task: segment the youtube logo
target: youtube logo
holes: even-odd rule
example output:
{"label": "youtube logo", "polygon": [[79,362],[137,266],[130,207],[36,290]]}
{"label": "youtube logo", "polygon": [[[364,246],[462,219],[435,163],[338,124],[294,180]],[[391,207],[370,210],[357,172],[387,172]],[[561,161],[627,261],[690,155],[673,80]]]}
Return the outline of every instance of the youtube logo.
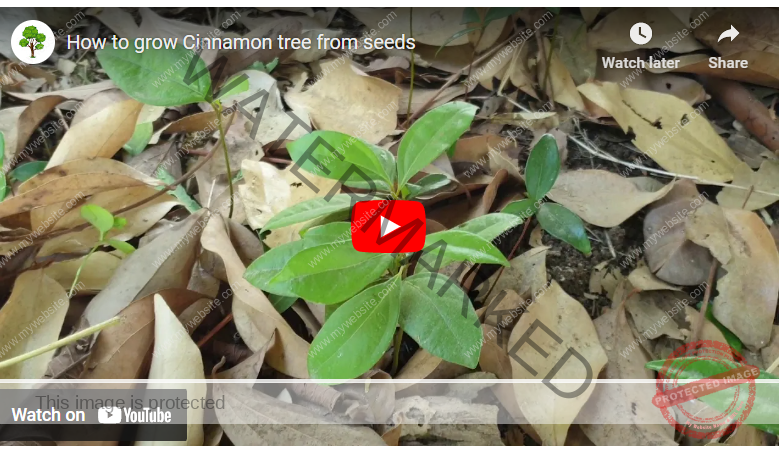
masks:
{"label": "youtube logo", "polygon": [[421,251],[425,242],[425,212],[422,204],[415,201],[391,200],[359,201],[353,208],[351,220],[351,234],[354,249],[361,252],[382,253],[400,253]]}

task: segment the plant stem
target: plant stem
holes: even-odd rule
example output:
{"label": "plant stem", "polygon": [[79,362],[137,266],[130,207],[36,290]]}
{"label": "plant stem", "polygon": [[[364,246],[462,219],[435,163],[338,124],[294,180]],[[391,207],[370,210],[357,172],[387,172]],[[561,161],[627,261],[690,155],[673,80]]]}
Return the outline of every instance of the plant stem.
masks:
{"label": "plant stem", "polygon": [[[410,62],[411,68],[411,76],[409,94],[407,108],[407,112],[406,116],[408,117],[411,115],[412,111],[411,112],[413,93],[414,86],[415,68],[415,50],[411,48],[411,58]],[[412,27],[413,8],[410,7],[410,18],[409,22],[410,30],[410,37],[414,38],[413,37],[413,25]]]}
{"label": "plant stem", "polygon": [[227,146],[225,140],[225,134],[222,121],[222,113],[223,109],[221,104],[218,100],[211,104],[217,112],[217,117],[220,143],[223,148],[229,186],[230,202],[228,218],[232,218],[232,214],[234,209],[234,192],[232,178],[233,178],[231,170],[229,156]]}
{"label": "plant stem", "polygon": [[393,362],[391,370],[391,376],[395,377],[398,369],[400,356],[400,352],[403,335],[403,329],[399,326],[396,332],[394,339],[394,345]]}
{"label": "plant stem", "polygon": [[103,239],[101,235],[101,241],[96,244],[84,258],[77,271],[74,278],[72,285],[68,294],[68,298],[72,298],[81,272],[85,265],[88,259],[96,250],[100,245]]}
{"label": "plant stem", "polygon": [[70,335],[64,338],[19,356],[6,360],[0,362],[0,370],[4,369],[37,356],[62,347],[77,341],[87,336],[91,335],[108,327],[118,324],[122,320],[118,315],[106,321]]}

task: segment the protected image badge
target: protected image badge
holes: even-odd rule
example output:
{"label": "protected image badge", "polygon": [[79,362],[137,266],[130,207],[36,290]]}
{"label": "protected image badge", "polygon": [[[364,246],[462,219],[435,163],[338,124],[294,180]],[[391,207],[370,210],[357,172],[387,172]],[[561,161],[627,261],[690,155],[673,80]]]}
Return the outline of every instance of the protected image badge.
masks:
{"label": "protected image badge", "polygon": [[121,422],[121,412],[120,408],[116,407],[102,407],[98,409],[98,422],[105,424],[115,424]]}
{"label": "protected image badge", "polygon": [[43,62],[49,58],[53,52],[55,44],[54,34],[50,27],[38,20],[28,20],[17,26],[12,35],[11,44],[15,56],[20,60],[28,64],[38,64]]}

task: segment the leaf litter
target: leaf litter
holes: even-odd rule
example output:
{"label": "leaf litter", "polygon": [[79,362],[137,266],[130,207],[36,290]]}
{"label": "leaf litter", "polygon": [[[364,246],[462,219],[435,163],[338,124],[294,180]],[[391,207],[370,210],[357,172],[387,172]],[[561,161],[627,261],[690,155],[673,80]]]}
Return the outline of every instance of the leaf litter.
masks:
{"label": "leaf litter", "polygon": [[[655,379],[649,363],[696,339],[719,341],[776,377],[778,280],[777,37],[776,10],[701,11],[688,8],[307,8],[239,8],[222,33],[226,37],[274,35],[339,38],[362,35],[385,38],[414,37],[416,49],[204,51],[198,69],[224,56],[226,73],[187,84],[185,69],[175,69],[163,96],[149,96],[150,77],[134,78],[113,52],[56,48],[60,61],[18,71],[1,87],[0,148],[5,172],[0,180],[0,280],[0,347],[13,347],[0,355],[0,378],[149,379],[150,388],[164,388],[176,379],[192,398],[222,393],[229,404],[209,425],[202,413],[189,409],[187,444],[518,444],[674,445],[691,443],[657,420],[660,412],[650,401],[653,391],[591,383],[577,398],[564,398],[546,384],[419,384],[417,379],[540,379],[573,347],[591,369],[566,363],[553,378]],[[428,242],[447,242],[446,267],[428,268],[428,256],[408,266],[400,259],[381,268],[404,279],[394,293],[373,304],[370,296],[396,285],[393,277],[377,277],[351,261],[365,257],[348,246],[351,194],[368,201],[368,185],[386,186],[373,197],[418,200],[427,211]],[[91,9],[80,20],[94,29],[128,37],[210,33],[215,19],[204,9]],[[294,384],[276,398],[243,384],[195,384],[186,379],[307,379],[346,372],[366,385]],[[295,256],[332,252],[342,266],[366,274],[362,292],[341,303],[347,268],[319,278]],[[605,57],[653,59],[672,38],[675,69],[628,70],[605,66]],[[314,132],[326,142],[346,143],[319,168],[306,165],[299,146]],[[562,340],[539,340],[549,357],[516,342],[541,323]],[[770,429],[745,425],[720,441],[755,442],[777,437]],[[151,53],[136,60],[158,78],[180,54]],[[653,39],[642,48],[624,37],[633,22],[653,23]],[[710,69],[704,52],[749,61],[750,69]],[[427,292],[429,271],[434,271],[436,290],[452,275],[458,289],[437,297]],[[104,230],[84,214],[84,206],[104,209],[114,221]],[[110,326],[65,345],[61,339],[117,318]],[[718,33],[733,23],[747,39],[717,41]],[[359,327],[342,333],[340,325],[368,308]],[[55,309],[28,337],[24,328],[46,310]],[[318,357],[314,349],[335,336],[337,343]],[[620,424],[583,424],[582,416]],[[308,276],[318,288],[293,286]],[[533,150],[554,144],[541,160]],[[344,174],[353,163],[365,176]],[[258,272],[255,264],[265,259],[274,261]],[[32,350],[53,349],[29,358]]]}

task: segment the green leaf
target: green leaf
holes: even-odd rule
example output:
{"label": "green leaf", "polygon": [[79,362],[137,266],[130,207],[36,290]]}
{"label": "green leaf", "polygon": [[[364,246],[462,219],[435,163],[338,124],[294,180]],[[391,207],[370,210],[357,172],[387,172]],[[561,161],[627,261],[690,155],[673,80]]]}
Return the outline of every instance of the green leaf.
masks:
{"label": "green leaf", "polygon": [[312,220],[303,225],[299,232],[302,237],[309,229],[328,224],[336,222],[342,222],[350,219],[351,210],[343,210],[338,212],[326,215]]}
{"label": "green leaf", "polygon": [[[481,328],[473,325],[477,320],[477,316],[470,301],[456,283],[452,283],[447,276],[436,273],[433,289],[428,287],[431,274],[421,273],[406,278],[402,283],[401,296],[401,312],[399,322],[403,330],[423,348],[432,354],[450,362],[473,368],[478,364],[482,340]],[[451,283],[445,292],[439,292],[447,283]],[[465,318],[463,312],[464,305],[466,309]]]}
{"label": "green leaf", "polygon": [[107,243],[114,248],[126,254],[132,254],[136,249],[130,244],[126,242],[114,239],[109,239]]}
{"label": "green leaf", "polygon": [[554,203],[543,203],[537,214],[537,218],[542,228],[553,236],[565,242],[570,244],[584,254],[591,255],[591,246],[582,221],[579,217],[564,207]]}
{"label": "green leaf", "polygon": [[[756,392],[752,410],[746,418],[744,423],[778,436],[780,417],[778,400],[780,393],[777,382],[767,383],[761,383],[755,382]],[[702,379],[714,376],[744,365],[730,360],[717,360],[687,357],[674,359],[665,377],[681,379]],[[739,384],[730,388],[703,396],[698,399],[719,411],[724,412],[730,409],[737,393],[735,388],[740,388],[739,397],[748,398],[748,384]],[[664,369],[665,360],[656,360],[647,363],[644,367],[659,372]],[[777,376],[761,370],[758,379],[778,380]]]}
{"label": "green leaf", "polygon": [[414,198],[443,188],[449,185],[451,181],[445,174],[431,174],[425,176],[415,183],[407,183],[405,187],[408,188],[408,192],[407,198]]}
{"label": "green leaf", "polygon": [[18,181],[23,182],[31,178],[44,170],[47,164],[47,161],[34,161],[32,162],[28,162],[21,164],[14,169],[9,173],[9,177],[13,179]]}
{"label": "green leaf", "polygon": [[[388,151],[374,145],[369,144],[355,137],[333,131],[314,131],[287,145],[292,158],[300,167],[309,172],[326,178],[340,180],[345,173],[354,165],[358,167],[369,177],[383,180],[391,185],[394,177],[395,163],[393,156]],[[349,176],[349,181],[366,182],[365,178],[354,172]],[[310,148],[315,149],[309,154]]]}
{"label": "green leaf", "polygon": [[109,211],[99,206],[91,204],[88,204],[81,207],[80,212],[82,217],[100,232],[100,239],[102,240],[104,235],[112,229],[114,224],[114,217]]}
{"label": "green leaf", "polygon": [[321,197],[317,197],[297,204],[282,211],[271,218],[264,227],[263,231],[276,229],[298,223],[304,222],[333,213],[351,209],[352,203],[352,197],[348,194],[339,194],[328,199]]}
{"label": "green leaf", "polygon": [[113,228],[116,229],[120,230],[124,228],[125,227],[127,223],[127,219],[123,217],[114,217]]}
{"label": "green leaf", "polygon": [[511,214],[501,213],[493,213],[481,216],[468,221],[452,229],[473,233],[490,242],[506,231],[523,223],[523,221],[516,216]]}
{"label": "green leaf", "polygon": [[517,7],[493,7],[488,9],[485,19],[485,25],[492,21],[507,17],[522,9],[523,8]]}
{"label": "green leaf", "polygon": [[[728,344],[738,353],[742,353],[743,349],[743,345],[740,339],[732,332],[722,324],[714,317],[713,312],[713,308],[711,304],[707,309],[705,315],[706,319],[712,323],[720,330]],[[701,310],[702,302],[699,302],[696,307],[699,310]]]}
{"label": "green leaf", "polygon": [[[447,244],[445,253],[445,257],[452,260],[463,261],[469,260],[472,263],[483,263],[504,265],[509,267],[509,263],[506,258],[490,241],[483,238],[476,234],[460,230],[453,229],[439,232],[426,236],[425,245],[424,249],[439,241],[443,241]],[[430,264],[434,263],[437,255],[437,251],[433,250],[423,256],[424,258],[433,258],[427,262]]]}
{"label": "green leaf", "polygon": [[482,19],[481,18],[476,8],[472,7],[465,7],[463,13],[462,19],[460,24],[475,23],[480,23]]}
{"label": "green leaf", "polygon": [[414,175],[432,162],[455,143],[462,134],[468,130],[478,108],[468,103],[462,102],[451,102],[433,109],[424,115],[412,125],[401,141],[398,152],[398,182],[399,188],[404,186]]}
{"label": "green leaf", "polygon": [[249,78],[244,74],[235,75],[224,83],[224,86],[231,86],[233,82],[234,84],[236,79],[243,77],[243,80],[237,84],[231,87],[229,91],[225,92],[221,92],[217,99],[224,100],[228,99],[229,97],[237,95],[241,93],[247,92],[249,89]]}
{"label": "green leaf", "polygon": [[480,30],[483,28],[480,26],[471,27],[463,30],[458,31],[448,38],[438,49],[435,54],[435,57],[438,56],[439,52],[447,46],[450,42],[454,41],[464,35],[471,33],[471,32]]}
{"label": "green leaf", "polygon": [[158,106],[178,106],[205,101],[210,94],[211,80],[207,73],[188,84],[183,80],[193,57],[198,58],[193,74],[198,74],[207,69],[205,63],[190,50],[179,47],[174,49],[146,50],[142,53],[137,53],[132,49],[121,50],[110,47],[97,51],[97,58],[108,75],[121,89],[131,97],[143,103]]}
{"label": "green leaf", "polygon": [[269,293],[267,297],[276,310],[280,313],[282,313],[291,307],[298,298],[296,297],[283,296]]}
{"label": "green leaf", "polygon": [[392,340],[400,314],[400,289],[401,280],[396,276],[389,280],[366,289],[341,305],[331,314],[311,344],[308,359],[308,367],[310,376],[315,379],[349,379],[356,378],[370,369],[382,356],[387,350]]}
{"label": "green leaf", "polygon": [[393,255],[362,252],[356,251],[349,240],[342,243],[325,244],[304,249],[293,256],[275,277],[270,280],[268,287],[281,286],[296,295],[309,301],[326,304],[340,302],[354,295],[383,274],[393,263]]}
{"label": "green leaf", "polygon": [[[174,197],[178,199],[191,214],[201,209],[201,207],[186,191],[182,185],[177,185],[175,189],[171,193]],[[156,174],[157,178],[161,180],[167,184],[171,184],[175,182],[175,180],[169,172],[162,167],[158,167]],[[161,186],[159,186],[158,190],[165,188]]]}
{"label": "green leaf", "polygon": [[309,229],[303,236],[304,240],[311,243],[308,247],[338,242],[339,244],[344,243],[351,243],[351,223],[343,222],[335,222],[326,224]]}
{"label": "green leaf", "polygon": [[134,156],[136,156],[142,152],[147,146],[153,134],[153,123],[142,123],[137,125],[131,138],[123,147],[127,152]]}
{"label": "green leaf", "polygon": [[534,215],[538,210],[536,206],[536,201],[530,198],[527,198],[522,200],[512,202],[507,205],[502,211],[502,213],[511,214],[515,215],[519,217],[523,220],[528,219]]}
{"label": "green leaf", "polygon": [[528,192],[531,198],[537,201],[543,199],[553,186],[557,178],[560,167],[560,158],[556,141],[553,136],[546,134],[539,141],[532,150],[526,165],[526,184]]}

